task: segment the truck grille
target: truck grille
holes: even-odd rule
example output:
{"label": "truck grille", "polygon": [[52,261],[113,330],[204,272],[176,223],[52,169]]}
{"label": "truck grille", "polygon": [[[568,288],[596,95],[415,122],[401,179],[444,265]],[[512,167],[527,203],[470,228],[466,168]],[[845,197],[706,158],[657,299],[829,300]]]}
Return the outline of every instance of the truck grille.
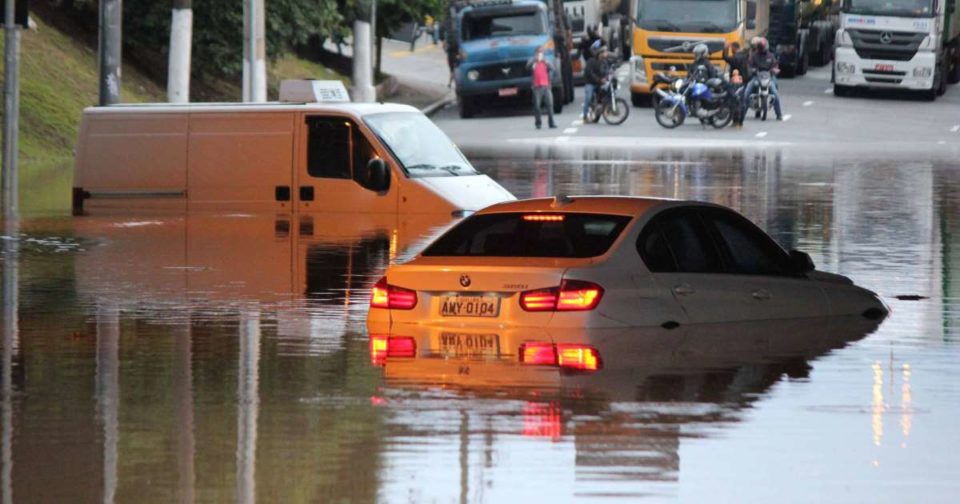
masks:
{"label": "truck grille", "polygon": [[721,51],[724,46],[724,40],[720,39],[675,38],[651,38],[647,41],[650,48],[656,51],[666,52],[676,54],[692,53],[694,47],[698,44],[702,43],[706,44],[710,53]]}
{"label": "truck grille", "polygon": [[849,29],[848,32],[852,40],[854,48],[858,56],[865,59],[874,59],[898,61],[908,61],[913,58],[927,34],[921,33],[853,29]]}
{"label": "truck grille", "polygon": [[862,72],[866,81],[870,83],[900,84],[905,76],[907,72],[903,71],[887,70],[870,70],[864,69]]}
{"label": "truck grille", "polygon": [[512,63],[487,65],[475,68],[479,74],[477,81],[489,81],[513,79],[525,77],[529,77],[531,74],[526,67],[526,63],[522,62],[514,62]]}

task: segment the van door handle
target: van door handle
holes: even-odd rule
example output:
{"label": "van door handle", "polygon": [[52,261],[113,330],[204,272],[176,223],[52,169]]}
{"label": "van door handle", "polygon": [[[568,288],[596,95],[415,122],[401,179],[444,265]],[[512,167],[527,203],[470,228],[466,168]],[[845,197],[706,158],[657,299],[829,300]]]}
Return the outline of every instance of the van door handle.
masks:
{"label": "van door handle", "polygon": [[278,201],[290,201],[290,186],[276,186],[275,191],[275,199]]}
{"label": "van door handle", "polygon": [[314,201],[314,186],[300,186],[299,191],[299,197],[300,201]]}
{"label": "van door handle", "polygon": [[676,286],[672,289],[674,293],[679,296],[685,296],[695,294],[696,290],[687,284],[683,284]]}
{"label": "van door handle", "polygon": [[760,290],[753,291],[751,295],[755,300],[762,301],[768,300],[772,297],[769,292],[762,289],[758,289]]}

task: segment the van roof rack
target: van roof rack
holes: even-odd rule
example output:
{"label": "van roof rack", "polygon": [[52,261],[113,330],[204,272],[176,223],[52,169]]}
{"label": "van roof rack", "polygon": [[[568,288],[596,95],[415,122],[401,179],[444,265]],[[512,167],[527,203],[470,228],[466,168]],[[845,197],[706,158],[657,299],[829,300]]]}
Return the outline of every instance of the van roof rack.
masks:
{"label": "van roof rack", "polygon": [[283,80],[280,85],[279,96],[279,101],[286,103],[347,103],[351,102],[350,96],[342,82],[338,80]]}

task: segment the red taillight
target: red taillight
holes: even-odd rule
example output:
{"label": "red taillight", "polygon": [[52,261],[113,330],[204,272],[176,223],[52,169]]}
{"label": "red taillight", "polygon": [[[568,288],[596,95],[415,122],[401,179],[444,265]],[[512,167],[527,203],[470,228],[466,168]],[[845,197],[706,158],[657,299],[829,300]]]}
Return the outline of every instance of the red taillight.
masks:
{"label": "red taillight", "polygon": [[596,371],[602,368],[602,362],[599,352],[592,346],[580,344],[564,343],[555,344],[544,342],[530,342],[519,346],[520,363],[531,365],[546,365],[557,366],[564,369],[580,371]]}
{"label": "red taillight", "polygon": [[555,347],[552,343],[534,342],[521,345],[519,352],[521,362],[525,364],[538,365],[556,365],[558,360]]}
{"label": "red taillight", "polygon": [[599,285],[591,282],[575,280],[564,280],[559,287],[527,291],[520,294],[520,305],[526,311],[588,311],[594,309],[599,304],[604,292],[603,288]]}
{"label": "red taillight", "polygon": [[369,335],[369,348],[371,363],[375,366],[383,366],[388,358],[409,358],[416,357],[416,342],[414,338],[403,336]]}
{"label": "red taillight", "polygon": [[380,308],[404,310],[409,310],[414,308],[417,304],[418,300],[416,291],[395,286],[388,284],[386,277],[382,277],[372,288],[371,293],[370,304],[371,308]]}

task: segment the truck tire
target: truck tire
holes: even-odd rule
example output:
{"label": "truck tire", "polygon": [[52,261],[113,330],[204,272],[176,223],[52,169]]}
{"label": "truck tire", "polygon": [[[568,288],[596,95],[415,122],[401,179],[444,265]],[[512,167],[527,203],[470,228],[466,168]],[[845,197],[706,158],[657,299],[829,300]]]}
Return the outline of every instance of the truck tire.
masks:
{"label": "truck tire", "polygon": [[848,86],[844,86],[836,84],[834,84],[833,88],[833,92],[834,96],[839,97],[847,97],[853,95],[854,88]]}
{"label": "truck tire", "polygon": [[952,58],[947,61],[952,61],[952,67],[948,62],[948,81],[951,85],[960,82],[960,40],[958,40],[952,49]]}
{"label": "truck tire", "polygon": [[459,115],[463,119],[468,119],[473,117],[475,113],[474,101],[472,97],[462,96],[458,96]]}
{"label": "truck tire", "polygon": [[805,42],[800,48],[798,53],[795,72],[796,76],[802,76],[806,74],[809,67],[810,61],[810,57],[809,53],[807,49],[807,43]]}
{"label": "truck tire", "polygon": [[651,105],[651,95],[647,95],[639,93],[631,93],[631,102],[634,107],[646,107]]}
{"label": "truck tire", "polygon": [[553,104],[553,114],[560,114],[562,111],[564,103],[563,99],[567,94],[564,88],[553,88],[552,92]]}

